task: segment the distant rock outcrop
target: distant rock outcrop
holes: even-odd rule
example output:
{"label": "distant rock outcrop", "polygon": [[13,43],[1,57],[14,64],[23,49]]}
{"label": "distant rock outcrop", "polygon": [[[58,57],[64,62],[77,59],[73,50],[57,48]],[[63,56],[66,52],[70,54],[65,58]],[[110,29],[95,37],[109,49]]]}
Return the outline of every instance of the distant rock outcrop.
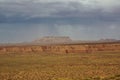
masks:
{"label": "distant rock outcrop", "polygon": [[69,42],[73,41],[69,38],[71,37],[63,36],[47,36],[40,39],[38,39],[32,42],[36,43],[60,43]]}
{"label": "distant rock outcrop", "polygon": [[120,40],[112,39],[101,39],[97,41],[100,42],[116,42]]}

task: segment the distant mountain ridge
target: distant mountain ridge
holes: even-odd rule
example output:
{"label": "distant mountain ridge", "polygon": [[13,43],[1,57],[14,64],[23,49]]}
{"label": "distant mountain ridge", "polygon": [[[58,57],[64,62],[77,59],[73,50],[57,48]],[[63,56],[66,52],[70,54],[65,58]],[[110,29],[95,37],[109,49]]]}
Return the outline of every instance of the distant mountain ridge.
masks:
{"label": "distant mountain ridge", "polygon": [[101,39],[97,41],[102,42],[113,42],[118,41],[120,40],[112,39]]}
{"label": "distant mountain ridge", "polygon": [[39,39],[34,40],[29,42],[13,43],[0,43],[0,46],[8,46],[15,45],[13,46],[17,45],[15,46],[28,45],[53,45],[56,44],[54,45],[59,44],[87,44],[91,43],[89,44],[95,43],[93,44],[98,43],[120,43],[120,40],[112,39],[107,39],[93,40],[73,40],[68,36],[46,36],[44,37],[43,37]]}
{"label": "distant mountain ridge", "polygon": [[35,43],[58,43],[71,42],[72,40],[70,37],[66,36],[45,36],[45,37],[32,41]]}

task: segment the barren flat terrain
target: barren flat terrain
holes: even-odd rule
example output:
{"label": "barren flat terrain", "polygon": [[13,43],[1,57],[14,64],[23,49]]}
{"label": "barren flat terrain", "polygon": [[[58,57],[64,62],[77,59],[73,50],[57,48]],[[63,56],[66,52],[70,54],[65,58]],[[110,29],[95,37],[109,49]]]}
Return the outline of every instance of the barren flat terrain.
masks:
{"label": "barren flat terrain", "polygon": [[120,0],[0,0],[0,80],[120,80]]}
{"label": "barren flat terrain", "polygon": [[50,54],[28,53],[24,54],[18,53],[11,53],[1,54],[0,57],[0,80],[120,80],[120,53],[118,52],[104,52],[100,53],[88,53],[72,54]]}

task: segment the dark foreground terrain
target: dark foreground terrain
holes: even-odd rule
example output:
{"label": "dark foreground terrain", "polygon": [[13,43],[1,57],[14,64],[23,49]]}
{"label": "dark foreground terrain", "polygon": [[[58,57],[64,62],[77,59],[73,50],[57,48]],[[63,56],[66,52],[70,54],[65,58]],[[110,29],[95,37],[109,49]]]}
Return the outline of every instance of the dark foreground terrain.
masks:
{"label": "dark foreground terrain", "polygon": [[17,53],[0,54],[0,80],[120,80],[120,53],[118,52],[112,52],[112,53],[108,52],[100,53],[89,53],[71,54],[47,54],[29,53],[24,54],[19,53],[15,54]]}

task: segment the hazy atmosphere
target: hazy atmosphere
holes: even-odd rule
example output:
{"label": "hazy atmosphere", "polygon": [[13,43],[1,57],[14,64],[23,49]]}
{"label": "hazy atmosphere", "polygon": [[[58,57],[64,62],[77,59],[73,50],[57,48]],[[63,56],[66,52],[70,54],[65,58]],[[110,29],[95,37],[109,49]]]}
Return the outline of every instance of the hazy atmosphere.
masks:
{"label": "hazy atmosphere", "polygon": [[97,40],[102,38],[119,39],[120,39],[120,0],[0,0],[0,43],[13,42],[17,42],[32,41],[32,40],[40,38],[44,36],[68,36],[72,38],[72,39],[87,40]]}

